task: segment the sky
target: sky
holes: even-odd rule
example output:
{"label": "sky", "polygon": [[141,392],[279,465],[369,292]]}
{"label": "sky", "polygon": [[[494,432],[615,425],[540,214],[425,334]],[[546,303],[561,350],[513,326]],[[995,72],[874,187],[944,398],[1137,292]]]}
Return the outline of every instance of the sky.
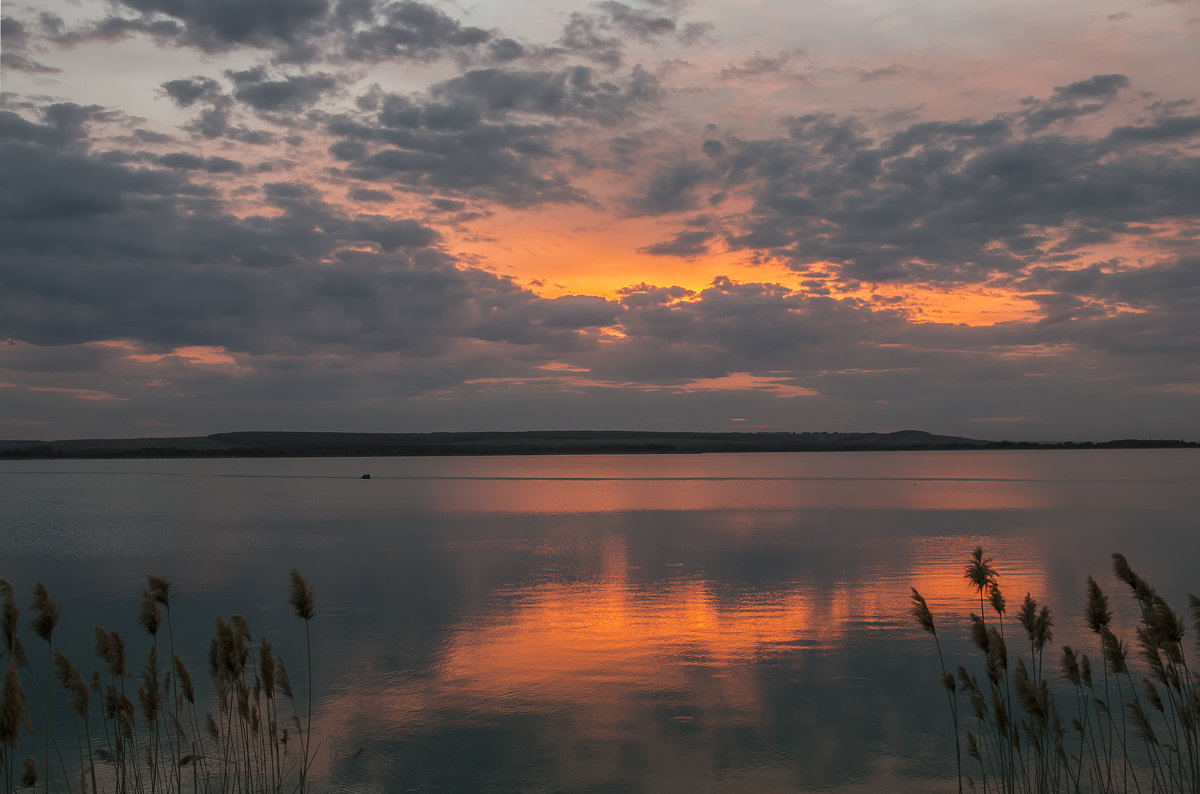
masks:
{"label": "sky", "polygon": [[860,431],[918,429],[980,438],[1053,441],[1141,437],[1200,440],[1200,9],[1196,0],[796,2],[792,0],[507,0],[503,3],[427,0],[5,0],[0,38],[0,439],[169,436],[240,430],[417,431],[554,429]]}

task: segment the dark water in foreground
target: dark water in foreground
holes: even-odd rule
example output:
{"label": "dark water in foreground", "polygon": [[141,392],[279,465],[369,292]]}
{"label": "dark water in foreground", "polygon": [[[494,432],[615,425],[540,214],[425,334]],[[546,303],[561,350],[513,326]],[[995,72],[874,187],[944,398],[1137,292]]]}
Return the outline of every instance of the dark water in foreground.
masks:
{"label": "dark water in foreground", "polygon": [[[193,671],[203,671],[213,617],[244,613],[255,635],[267,633],[299,681],[304,671],[304,631],[285,601],[288,570],[298,567],[317,589],[313,660],[320,773],[339,789],[367,792],[596,792],[955,791],[953,747],[932,644],[907,615],[909,586],[923,591],[958,655],[972,595],[961,573],[970,549],[981,544],[994,558],[1010,603],[1030,592],[1055,610],[1055,643],[1088,643],[1080,619],[1086,575],[1093,573],[1122,607],[1126,595],[1111,575],[1109,552],[1120,551],[1179,609],[1200,586],[1200,454],[1193,450],[865,453],[497,458],[0,462],[0,575],[13,582],[25,606],[35,581],[43,580],[65,609],[57,636],[81,668],[91,669],[91,626],[99,623],[137,637],[136,607],[146,573],[166,574],[181,593],[173,608],[178,643]],[[45,651],[26,633],[31,654]]]}

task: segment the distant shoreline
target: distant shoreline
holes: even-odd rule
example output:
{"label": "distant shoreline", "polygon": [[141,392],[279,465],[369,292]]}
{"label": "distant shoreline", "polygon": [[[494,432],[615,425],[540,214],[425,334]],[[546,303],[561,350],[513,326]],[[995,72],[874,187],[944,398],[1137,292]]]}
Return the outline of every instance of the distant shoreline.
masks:
{"label": "distant shoreline", "polygon": [[545,431],[417,433],[344,433],[253,431],[171,438],[83,439],[55,441],[0,441],[0,460],[320,457],[418,457],[441,456],[636,454],[677,454],[784,452],[1113,449],[1171,449],[1200,447],[1200,443],[1178,440],[1122,439],[1099,442],[1028,442],[992,441],[907,430],[890,433],[693,433],[641,431]]}

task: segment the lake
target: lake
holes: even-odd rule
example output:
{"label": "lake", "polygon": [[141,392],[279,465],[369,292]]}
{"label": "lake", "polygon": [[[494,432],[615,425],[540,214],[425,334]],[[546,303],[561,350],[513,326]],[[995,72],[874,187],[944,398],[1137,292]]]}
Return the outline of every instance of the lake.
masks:
{"label": "lake", "polygon": [[[0,575],[13,583],[23,609],[39,580],[64,607],[55,640],[86,674],[101,664],[91,654],[93,624],[126,633],[132,669],[140,666],[148,645],[135,620],[146,573],[168,576],[178,593],[171,607],[176,646],[204,692],[212,619],[239,614],[285,658],[300,701],[306,700],[304,624],[287,605],[288,571],[298,568],[316,590],[316,618],[312,621],[313,729],[318,789],[370,792],[901,792],[956,791],[953,736],[933,643],[908,614],[910,586],[927,597],[952,657],[967,661],[966,615],[980,604],[962,574],[971,549],[981,545],[993,559],[1012,610],[1028,592],[1054,609],[1054,645],[1092,643],[1082,619],[1086,576],[1093,574],[1113,600],[1120,632],[1131,636],[1133,620],[1126,589],[1112,576],[1110,553],[1119,550],[1181,613],[1200,586],[1200,451],[1109,450],[1101,451],[911,452],[353,459],[0,461]],[[33,663],[45,665],[46,645],[23,628],[23,639]],[[53,720],[70,725],[65,695],[55,696]]]}

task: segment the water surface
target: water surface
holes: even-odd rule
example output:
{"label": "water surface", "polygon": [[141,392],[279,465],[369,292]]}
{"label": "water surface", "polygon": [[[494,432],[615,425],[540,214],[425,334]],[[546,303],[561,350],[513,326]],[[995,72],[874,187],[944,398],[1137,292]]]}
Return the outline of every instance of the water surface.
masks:
{"label": "water surface", "polygon": [[0,569],[26,601],[34,581],[43,580],[64,607],[63,646],[89,670],[92,624],[136,633],[136,605],[146,572],[167,575],[181,592],[172,610],[186,659],[202,671],[213,616],[243,613],[255,634],[267,633],[297,676],[304,667],[303,625],[286,606],[287,571],[301,569],[317,589],[314,671],[321,772],[337,787],[363,792],[586,791],[955,791],[952,741],[932,644],[907,615],[909,586],[922,590],[945,628],[952,653],[967,655],[961,625],[973,602],[962,572],[969,549],[982,544],[994,559],[1011,603],[1030,593],[1055,609],[1056,642],[1088,643],[1079,619],[1086,576],[1093,573],[1121,605],[1126,599],[1109,572],[1111,551],[1120,551],[1177,606],[1196,588],[1194,561],[1200,558],[1200,455],[1193,450],[821,453],[444,458],[0,462],[0,502],[5,509]]}

